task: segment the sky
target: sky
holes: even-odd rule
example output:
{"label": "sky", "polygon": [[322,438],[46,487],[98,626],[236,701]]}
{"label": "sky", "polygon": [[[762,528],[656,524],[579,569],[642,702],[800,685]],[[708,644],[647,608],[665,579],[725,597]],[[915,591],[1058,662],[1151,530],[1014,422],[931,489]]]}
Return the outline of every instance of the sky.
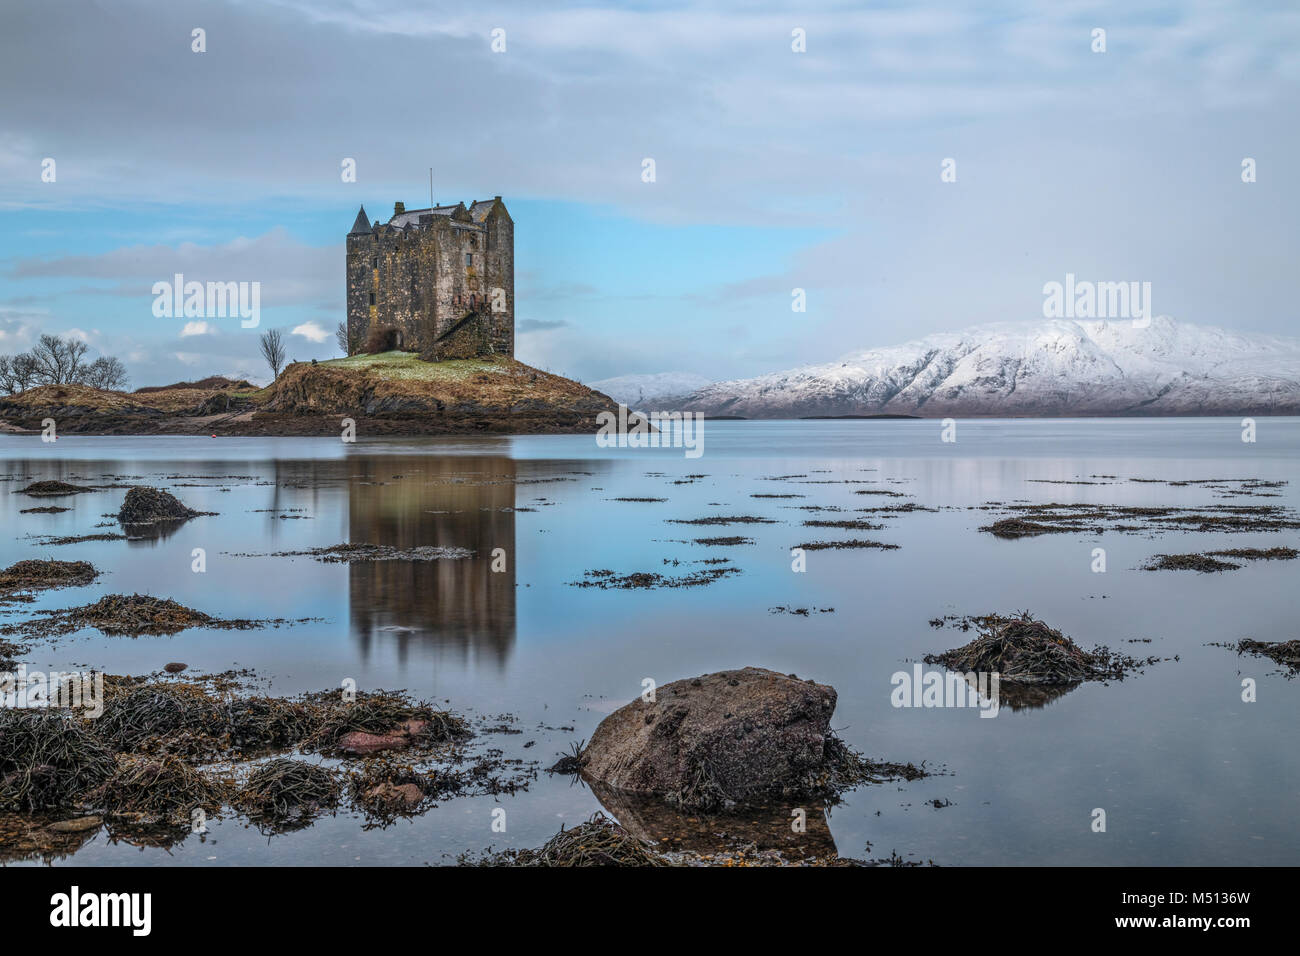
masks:
{"label": "sky", "polygon": [[[337,357],[333,328],[345,317],[344,239],[362,203],[373,221],[428,202],[430,166],[436,202],[503,197],[515,223],[517,358],[582,381],[671,370],[730,380],[988,322],[1042,319],[1043,285],[1072,273],[1084,280],[1152,282],[1153,313],[1243,332],[1297,335],[1295,277],[1300,248],[1300,4],[1289,2],[931,2],[669,3],[403,2],[399,0],[7,0],[0,13],[0,355],[27,349],[42,332],[76,336],[126,362],[133,388],[222,374],[269,380],[255,341],[269,327],[283,330],[291,360]],[[152,286],[179,273],[188,280],[261,283],[260,327],[243,329],[238,318],[156,317]],[[794,289],[804,289],[806,311],[792,310]],[[1253,160],[1255,182],[1242,182],[1245,159]]]}

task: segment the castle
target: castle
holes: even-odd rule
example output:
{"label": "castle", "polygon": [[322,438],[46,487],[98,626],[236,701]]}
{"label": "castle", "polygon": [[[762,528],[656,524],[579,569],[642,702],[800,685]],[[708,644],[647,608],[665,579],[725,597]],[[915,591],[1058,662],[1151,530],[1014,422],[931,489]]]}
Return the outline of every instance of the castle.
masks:
{"label": "castle", "polygon": [[346,239],[347,313],[348,354],[391,347],[420,353],[422,357],[435,360],[497,354],[514,356],[514,291],[513,222],[499,195],[490,200],[409,210],[399,201],[389,222],[370,224],[363,205]]}

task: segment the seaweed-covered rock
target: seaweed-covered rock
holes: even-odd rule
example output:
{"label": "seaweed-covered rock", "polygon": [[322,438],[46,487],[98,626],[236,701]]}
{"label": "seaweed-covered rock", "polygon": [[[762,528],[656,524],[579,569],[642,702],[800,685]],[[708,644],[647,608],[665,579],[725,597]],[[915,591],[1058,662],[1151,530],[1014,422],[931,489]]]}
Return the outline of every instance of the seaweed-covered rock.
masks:
{"label": "seaweed-covered rock", "polygon": [[119,521],[124,524],[150,524],[162,521],[175,521],[184,520],[202,514],[185,506],[172,494],[164,490],[141,486],[136,486],[128,490],[118,516]]}
{"label": "seaweed-covered rock", "polygon": [[17,562],[0,572],[0,601],[11,599],[18,594],[28,594],[43,590],[86,585],[92,583],[100,573],[88,562],[29,559]]}
{"label": "seaweed-covered rock", "polygon": [[1104,648],[1086,651],[1056,629],[1022,611],[1014,616],[989,615],[975,620],[980,636],[962,647],[924,657],[925,663],[940,664],[959,673],[984,673],[1000,675],[1000,680],[1014,684],[1076,684],[1083,681],[1122,677],[1127,663]]}
{"label": "seaweed-covered rock", "polygon": [[720,809],[818,790],[833,773],[832,761],[839,750],[828,726],[838,698],[834,688],[753,666],[675,681],[658,688],[654,703],[639,699],[610,714],[600,724],[581,756],[582,772],[588,779],[625,792],[658,795],[683,808]]}
{"label": "seaweed-covered rock", "polygon": [[34,482],[22,489],[18,489],[15,493],[24,494],[34,497],[61,497],[94,491],[94,488],[76,485],[58,480],[43,480]]}

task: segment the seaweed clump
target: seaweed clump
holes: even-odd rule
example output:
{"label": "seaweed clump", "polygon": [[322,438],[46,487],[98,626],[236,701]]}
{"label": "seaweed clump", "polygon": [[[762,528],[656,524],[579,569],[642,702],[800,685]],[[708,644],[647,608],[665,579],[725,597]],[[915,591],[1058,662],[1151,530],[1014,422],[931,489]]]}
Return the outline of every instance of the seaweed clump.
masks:
{"label": "seaweed clump", "polygon": [[607,569],[590,570],[585,573],[585,580],[570,582],[570,586],[628,590],[636,589],[679,588],[704,586],[729,575],[740,573],[740,569],[733,567],[714,567],[694,571],[682,576],[672,577],[653,572],[635,572],[620,576]]}
{"label": "seaweed clump", "polygon": [[188,824],[195,809],[217,814],[230,797],[230,783],[210,776],[194,768],[179,758],[171,755],[145,757],[122,754],[118,758],[117,770],[100,788],[90,795],[90,800],[115,817],[125,817],[138,824],[165,824],[180,826]]}
{"label": "seaweed clump", "polygon": [[108,594],[93,604],[43,613],[34,619],[0,628],[0,634],[19,634],[27,638],[58,636],[92,626],[109,636],[171,635],[193,627],[228,629],[247,629],[285,622],[278,620],[221,619],[185,606],[173,600],[138,594]]}
{"label": "seaweed clump", "polygon": [[534,867],[585,867],[589,866],[660,867],[672,865],[666,858],[656,852],[652,844],[639,839],[598,810],[588,821],[570,829],[563,829],[539,848],[505,852],[486,858],[480,865]]}
{"label": "seaweed clump", "polygon": [[1150,571],[1163,570],[1189,570],[1205,573],[1212,573],[1242,568],[1241,564],[1220,560],[1207,554],[1159,554],[1141,569]]}
{"label": "seaweed clump", "polygon": [[190,627],[211,625],[217,620],[202,612],[186,607],[173,600],[137,594],[128,595],[111,594],[90,605],[72,610],[77,622],[82,626],[92,626],[109,635],[160,635],[173,634]]}
{"label": "seaweed clump", "polygon": [[1263,656],[1286,668],[1285,675],[1292,679],[1300,673],[1300,639],[1281,642],[1266,642],[1249,639],[1243,639],[1234,646],[1239,654],[1248,654]]}
{"label": "seaweed clump", "polygon": [[165,684],[139,687],[107,695],[97,726],[100,736],[118,749],[143,752],[179,753],[190,756],[219,752],[222,748],[220,742],[226,731],[220,708],[200,687],[188,684]]}
{"label": "seaweed clump", "polygon": [[1145,663],[1154,663],[1154,658],[1142,661],[1116,654],[1103,646],[1086,651],[1058,630],[1034,618],[1026,611],[1014,616],[989,615],[976,619],[979,637],[962,647],[924,657],[925,663],[938,664],[958,673],[997,673],[1003,682],[1026,685],[1072,685],[1091,680],[1122,679],[1128,671]]}
{"label": "seaweed clump", "polygon": [[444,710],[438,710],[423,702],[413,703],[401,693],[388,691],[360,692],[349,700],[339,689],[307,695],[303,701],[312,715],[312,730],[303,740],[304,749],[364,753],[380,750],[401,749],[413,745],[435,745],[451,743],[471,736],[471,731],[463,718]]}
{"label": "seaweed clump", "polygon": [[1300,553],[1296,549],[1285,547],[1276,547],[1268,549],[1242,548],[1227,549],[1207,552],[1203,554],[1157,554],[1147,565],[1143,566],[1143,570],[1191,570],[1206,573],[1240,569],[1243,565],[1219,559],[1226,558],[1253,560],[1294,560]]}
{"label": "seaweed clump", "polygon": [[0,602],[20,600],[31,600],[30,592],[66,587],[82,586],[92,583],[100,573],[88,562],[29,559],[17,562],[0,572]]}
{"label": "seaweed clump", "polygon": [[24,494],[34,497],[60,497],[95,491],[93,487],[80,486],[58,480],[44,480],[35,482],[22,489],[18,489],[15,493]]}
{"label": "seaweed clump", "polygon": [[160,522],[181,521],[204,514],[187,507],[169,492],[159,489],[143,486],[130,487],[126,494],[123,504],[117,515],[118,521],[124,524],[142,525]]}
{"label": "seaweed clump", "polygon": [[48,711],[26,711],[0,708],[0,810],[31,812],[72,806],[76,800],[108,779],[116,769],[113,752],[79,720]]}
{"label": "seaweed clump", "polygon": [[237,803],[251,815],[277,825],[309,821],[319,813],[337,806],[341,793],[341,787],[334,773],[327,768],[300,760],[277,758],[257,767],[237,796]]}

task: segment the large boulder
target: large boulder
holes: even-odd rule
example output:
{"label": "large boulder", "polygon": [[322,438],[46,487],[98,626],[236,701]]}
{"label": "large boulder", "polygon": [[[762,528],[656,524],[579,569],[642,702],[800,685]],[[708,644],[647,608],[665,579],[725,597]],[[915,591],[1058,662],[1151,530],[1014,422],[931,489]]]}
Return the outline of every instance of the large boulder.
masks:
{"label": "large boulder", "polygon": [[603,719],[580,757],[583,775],[591,781],[628,793],[659,796],[684,809],[717,810],[817,792],[832,772],[831,764],[840,752],[828,726],[838,698],[832,687],[753,666],[676,681],[658,688],[654,703],[638,699]]}

